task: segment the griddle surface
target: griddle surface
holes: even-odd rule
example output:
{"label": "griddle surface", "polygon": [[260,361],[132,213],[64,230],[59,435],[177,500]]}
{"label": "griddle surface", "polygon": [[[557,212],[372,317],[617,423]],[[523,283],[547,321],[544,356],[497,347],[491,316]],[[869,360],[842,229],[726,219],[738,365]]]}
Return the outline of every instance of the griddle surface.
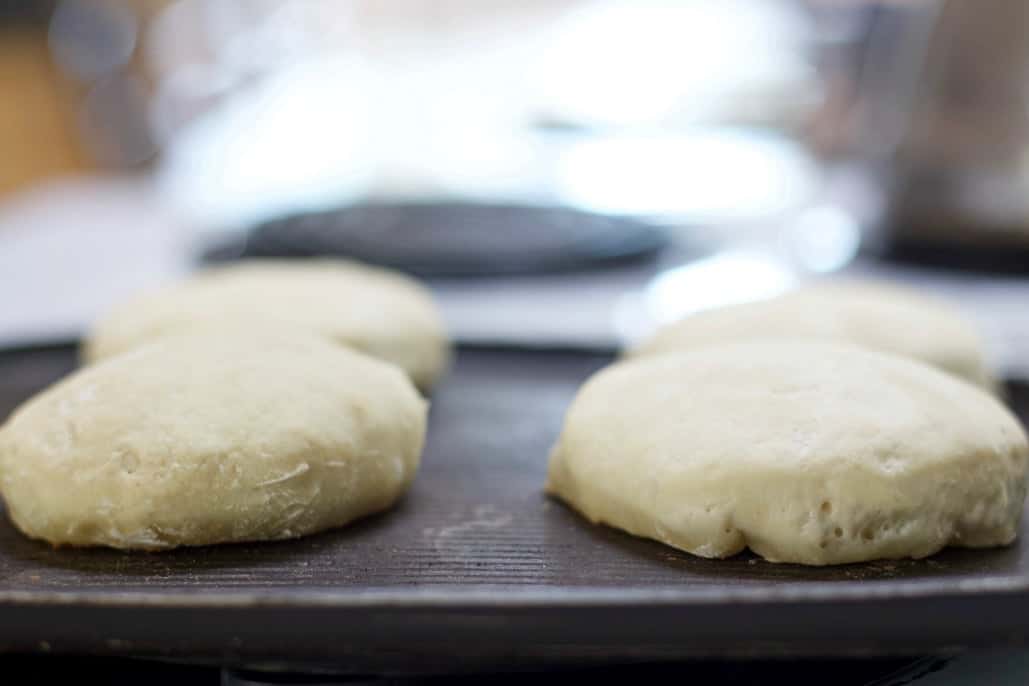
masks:
{"label": "griddle surface", "polygon": [[[0,651],[83,652],[217,660],[341,664],[352,670],[439,670],[611,660],[656,660],[698,655],[897,654],[1024,642],[1029,638],[1029,543],[988,551],[951,550],[922,561],[896,561],[822,568],[770,564],[747,554],[720,561],[697,558],[662,545],[589,524],[541,493],[548,451],[578,385],[608,358],[567,352],[465,349],[433,399],[427,450],[415,487],[396,509],[337,531],[289,542],[222,546],[149,554],[51,548],[23,537],[5,520],[0,521]],[[75,367],[74,352],[69,346],[7,352],[0,355],[0,418],[28,395]],[[1029,391],[1016,385],[1011,400],[1029,410]]]}

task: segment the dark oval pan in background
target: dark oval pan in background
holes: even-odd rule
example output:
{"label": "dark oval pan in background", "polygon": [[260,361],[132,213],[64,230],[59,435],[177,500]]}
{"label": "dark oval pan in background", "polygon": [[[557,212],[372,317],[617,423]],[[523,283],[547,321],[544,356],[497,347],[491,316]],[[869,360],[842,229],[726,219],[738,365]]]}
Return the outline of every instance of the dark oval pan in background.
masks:
{"label": "dark oval pan in background", "polygon": [[244,243],[218,246],[207,255],[208,262],[244,257],[297,257],[330,256],[347,257],[400,270],[426,278],[453,277],[480,277],[561,272],[596,268],[655,257],[668,241],[661,229],[638,220],[597,214],[564,207],[453,202],[370,202],[328,211],[297,215],[268,222],[251,229]]}

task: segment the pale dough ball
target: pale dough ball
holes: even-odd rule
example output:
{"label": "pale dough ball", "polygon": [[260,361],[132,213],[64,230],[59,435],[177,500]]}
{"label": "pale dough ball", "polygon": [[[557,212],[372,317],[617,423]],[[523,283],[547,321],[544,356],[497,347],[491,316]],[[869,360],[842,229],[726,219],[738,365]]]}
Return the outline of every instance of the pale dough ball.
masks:
{"label": "pale dough ball", "polygon": [[59,545],[160,549],[178,546],[291,538],[337,526],[390,506],[409,486],[418,468],[426,426],[426,403],[398,368],[307,334],[273,335],[248,332],[171,336],[77,372],[23,404],[0,429],[0,485],[10,518],[27,535]]}
{"label": "pale dough ball", "polygon": [[843,344],[777,341],[733,344],[619,363],[598,373],[581,390],[569,410],[562,433],[551,455],[547,489],[590,519],[705,557],[722,558],[749,548],[771,561],[823,565],[886,558],[922,558],[948,545],[980,547],[1008,544],[1016,537],[1026,489],[1028,441],[1016,418],[991,395],[920,362]]}
{"label": "pale dough ball", "polygon": [[266,323],[286,329],[309,330],[402,367],[419,387],[427,391],[447,367],[449,347],[442,320],[428,290],[412,279],[394,271],[368,266],[350,260],[258,260],[204,271],[180,283],[130,301],[112,311],[95,326],[85,342],[83,354],[87,362],[102,359],[170,333],[178,333],[210,325]]}
{"label": "pale dough ball", "polygon": [[695,314],[661,329],[649,340],[628,353],[632,356],[660,354],[712,344],[744,341],[759,338],[809,338],[847,342],[924,361],[993,391],[997,385],[986,362],[983,344],[973,326],[955,309],[946,303],[900,286],[850,280],[814,284],[769,300],[729,306]]}

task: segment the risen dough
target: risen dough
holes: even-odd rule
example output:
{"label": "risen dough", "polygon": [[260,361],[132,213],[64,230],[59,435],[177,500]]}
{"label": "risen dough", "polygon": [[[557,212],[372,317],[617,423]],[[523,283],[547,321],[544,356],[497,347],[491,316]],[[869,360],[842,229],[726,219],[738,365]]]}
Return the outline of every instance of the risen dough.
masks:
{"label": "risen dough", "polygon": [[26,402],[0,429],[0,485],[10,518],[25,534],[59,545],[104,545],[119,548],[157,549],[224,542],[291,538],[340,525],[390,506],[411,483],[419,462],[425,433],[426,405],[408,379],[395,367],[308,334],[274,335],[247,329],[246,333],[172,336],[79,371]]}
{"label": "risen dough", "polygon": [[847,342],[924,361],[992,390],[996,385],[984,359],[983,345],[973,326],[954,308],[934,298],[896,285],[848,280],[815,284],[769,300],[725,307],[696,314],[660,329],[650,340],[630,352],[632,356],[659,354],[717,343],[745,341],[757,338],[809,338]]}
{"label": "risen dough", "polygon": [[445,369],[448,358],[448,345],[441,317],[428,291],[412,279],[393,271],[341,260],[259,260],[201,272],[186,281],[127,302],[99,322],[86,340],[83,357],[94,362],[169,333],[180,333],[213,324],[271,323],[285,329],[310,330],[402,367],[420,388],[428,390]]}
{"label": "risen dough", "polygon": [[574,400],[551,458],[547,489],[590,518],[704,557],[727,557],[748,547],[771,561],[820,565],[886,558],[925,557],[948,545],[975,547],[1008,544],[1015,538],[1025,497],[1028,446],[1020,423],[993,397],[964,382],[916,361],[842,344],[776,341],[732,344],[618,363],[590,379]]}

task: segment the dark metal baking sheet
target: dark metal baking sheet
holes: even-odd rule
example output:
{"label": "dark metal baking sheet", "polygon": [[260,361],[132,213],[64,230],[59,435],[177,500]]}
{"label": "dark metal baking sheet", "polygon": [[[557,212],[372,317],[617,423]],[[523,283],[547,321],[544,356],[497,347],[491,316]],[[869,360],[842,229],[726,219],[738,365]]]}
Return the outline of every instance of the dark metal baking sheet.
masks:
{"label": "dark metal baking sheet", "polygon": [[[658,660],[703,655],[909,654],[983,645],[1022,644],[1029,640],[1029,544],[984,551],[952,550],[923,561],[884,562],[828,568],[774,565],[745,554],[725,561],[705,560],[585,522],[540,493],[548,450],[578,384],[608,358],[571,352],[462,349],[452,372],[433,399],[428,447],[418,480],[399,508],[344,529],[291,542],[235,545],[145,555],[99,550],[56,550],[21,537],[5,519],[0,524],[0,650],[143,655],[243,663],[322,663],[357,671],[407,670],[428,671],[616,660]],[[74,367],[73,348],[60,346],[0,353],[0,417],[20,400]],[[1010,400],[1027,414],[1029,390],[1015,385]]]}

